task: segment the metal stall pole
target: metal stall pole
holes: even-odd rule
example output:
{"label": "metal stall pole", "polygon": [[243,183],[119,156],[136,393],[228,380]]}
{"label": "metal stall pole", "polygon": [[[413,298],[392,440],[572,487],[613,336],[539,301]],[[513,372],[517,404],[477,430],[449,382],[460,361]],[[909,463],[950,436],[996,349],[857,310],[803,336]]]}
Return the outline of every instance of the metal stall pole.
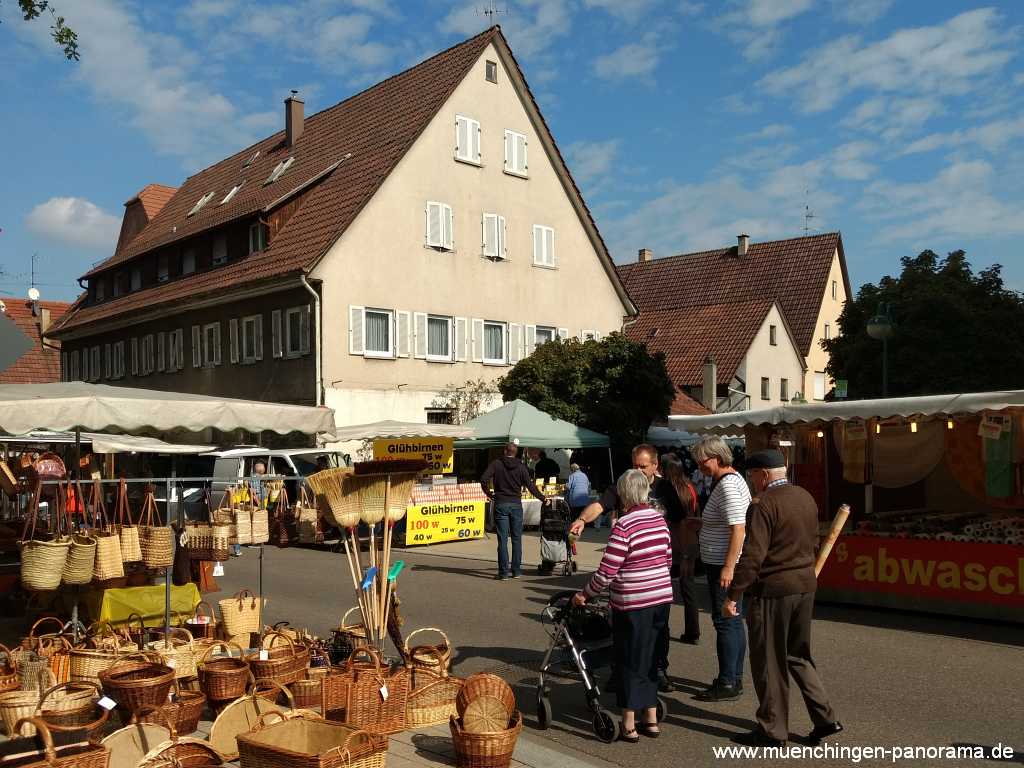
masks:
{"label": "metal stall pole", "polygon": [[615,486],[615,479],[613,461],[611,448],[609,444],[608,449],[608,455],[610,475],[610,481],[611,485]]}
{"label": "metal stall pole", "polygon": [[[172,561],[171,565],[165,568],[165,611],[164,634],[165,641],[169,637],[171,602],[171,586],[174,555],[178,547],[177,536],[172,536]],[[171,491],[172,482],[170,478],[165,478],[165,492],[167,522],[169,526]]]}

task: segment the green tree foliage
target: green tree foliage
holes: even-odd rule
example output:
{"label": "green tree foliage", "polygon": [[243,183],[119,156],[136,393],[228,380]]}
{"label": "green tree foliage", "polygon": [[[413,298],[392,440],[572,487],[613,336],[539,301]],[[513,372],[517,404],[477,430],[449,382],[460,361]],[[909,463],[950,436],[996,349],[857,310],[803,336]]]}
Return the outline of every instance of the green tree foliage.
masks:
{"label": "green tree foliage", "polygon": [[944,260],[928,249],[916,257],[903,257],[900,277],[885,276],[879,283],[862,285],[855,300],[847,302],[839,320],[841,335],[821,343],[830,356],[827,372],[834,379],[848,379],[850,398],[881,397],[882,343],[867,335],[866,326],[881,304],[887,304],[896,329],[888,343],[889,395],[901,396],[1024,388],[1024,295],[1004,288],[999,265],[974,273],[963,251],[951,252]]}
{"label": "green tree foliage", "polygon": [[448,411],[451,415],[453,424],[462,424],[475,418],[485,412],[484,406],[497,394],[495,383],[482,379],[476,380],[470,380],[461,385],[448,384],[431,402],[431,408]]}
{"label": "green tree foliage", "polygon": [[614,333],[598,341],[552,341],[539,346],[533,354],[518,363],[499,383],[499,389],[505,401],[521,399],[556,417],[608,435],[621,459],[635,443],[643,442],[647,430],[653,422],[666,418],[674,396],[674,388],[668,375],[663,354],[650,355],[645,345],[630,340],[621,333]]}
{"label": "green tree foliage", "polygon": [[53,21],[51,25],[51,36],[56,44],[62,48],[66,60],[79,60],[78,41],[77,35],[74,30],[66,25],[65,18],[57,13],[47,0],[18,0],[19,8],[25,21],[32,21],[37,19],[45,12],[49,12]]}

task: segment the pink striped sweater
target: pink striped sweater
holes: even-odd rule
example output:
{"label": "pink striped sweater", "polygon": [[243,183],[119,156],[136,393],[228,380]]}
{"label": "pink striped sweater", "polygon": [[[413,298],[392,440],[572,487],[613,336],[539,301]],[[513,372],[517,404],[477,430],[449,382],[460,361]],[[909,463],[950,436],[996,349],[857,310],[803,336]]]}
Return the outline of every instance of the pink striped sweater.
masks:
{"label": "pink striped sweater", "polygon": [[645,505],[634,508],[620,518],[613,527],[600,566],[582,592],[588,597],[594,597],[610,585],[610,606],[616,610],[634,610],[673,602],[673,592],[669,569],[671,562],[671,538],[665,521],[660,513]]}

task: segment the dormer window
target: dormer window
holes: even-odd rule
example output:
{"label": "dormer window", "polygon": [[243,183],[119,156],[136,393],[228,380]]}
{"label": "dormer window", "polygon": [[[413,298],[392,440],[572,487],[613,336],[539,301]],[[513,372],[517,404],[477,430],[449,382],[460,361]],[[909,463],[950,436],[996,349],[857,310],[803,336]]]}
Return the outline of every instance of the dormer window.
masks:
{"label": "dormer window", "polygon": [[219,266],[225,264],[228,260],[226,236],[222,234],[215,236],[213,241],[212,254],[212,262],[213,266]]}
{"label": "dormer window", "polygon": [[157,278],[158,282],[165,282],[169,280],[169,260],[167,254],[162,254],[158,256],[157,269]]}
{"label": "dormer window", "polygon": [[221,206],[231,201],[240,189],[244,182],[240,182],[233,187],[225,196],[220,203]]}
{"label": "dormer window", "polygon": [[265,185],[273,183],[281,177],[294,162],[294,157],[290,157],[278,163],[265,181]]}
{"label": "dormer window", "polygon": [[260,154],[260,150],[257,150],[243,163],[242,168],[247,168],[258,158]]}
{"label": "dormer window", "polygon": [[142,276],[140,267],[135,267],[131,270],[130,287],[131,291],[136,291],[141,289],[142,285]]}
{"label": "dormer window", "polygon": [[254,253],[262,251],[267,247],[267,226],[262,222],[256,222],[249,227],[249,252]]}
{"label": "dormer window", "polygon": [[212,199],[215,194],[215,191],[210,191],[201,197],[195,204],[187,215],[190,217],[197,213],[204,205]]}
{"label": "dormer window", "polygon": [[105,300],[105,290],[104,281],[101,277],[94,280],[96,285],[95,290],[95,299],[97,302],[101,302]]}
{"label": "dormer window", "polygon": [[182,255],[182,275],[188,275],[194,273],[196,268],[195,250],[191,248],[187,248]]}

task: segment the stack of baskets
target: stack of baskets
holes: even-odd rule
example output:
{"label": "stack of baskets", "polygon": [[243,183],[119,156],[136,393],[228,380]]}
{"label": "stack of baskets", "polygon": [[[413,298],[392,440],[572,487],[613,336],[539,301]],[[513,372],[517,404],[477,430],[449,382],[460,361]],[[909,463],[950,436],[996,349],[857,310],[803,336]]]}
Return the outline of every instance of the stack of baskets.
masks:
{"label": "stack of baskets", "polygon": [[458,716],[452,715],[449,722],[455,750],[457,768],[506,768],[510,765],[516,742],[522,728],[522,717],[516,706],[514,695],[510,687],[501,678],[491,674],[481,673],[468,677],[456,700]]}
{"label": "stack of baskets", "polygon": [[[208,649],[198,664],[198,673],[200,688],[207,698],[212,708],[216,710],[230,702],[245,695],[251,675],[248,664],[243,657],[242,649],[231,643],[218,643]],[[214,652],[221,647],[228,653],[224,656],[213,656]],[[238,652],[237,657],[231,655],[232,648]]]}
{"label": "stack of baskets", "polygon": [[84,683],[65,683],[54,686],[45,691],[38,699],[34,715],[45,723],[51,732],[71,736],[79,740],[88,740],[100,733],[107,721],[110,712],[98,703],[102,693],[96,684]]}
{"label": "stack of baskets", "polygon": [[160,707],[166,703],[175,678],[175,670],[145,654],[140,653],[127,656],[111,667],[99,673],[100,683],[106,695],[116,702],[123,722],[127,723],[131,717],[136,715],[143,706]]}
{"label": "stack of baskets", "polygon": [[197,676],[196,655],[193,645],[193,637],[189,631],[181,627],[172,627],[165,637],[160,630],[161,638],[148,644],[146,648],[159,656],[165,665],[174,669],[175,679],[190,679]]}
{"label": "stack of baskets", "polygon": [[261,648],[245,657],[254,676],[258,679],[273,680],[282,685],[287,685],[305,678],[311,655],[310,647],[302,641],[295,641],[281,632],[272,631],[265,634],[261,643]]}
{"label": "stack of baskets", "polygon": [[[425,628],[411,632],[406,641],[405,656],[410,678],[410,689],[407,705],[407,727],[422,727],[446,723],[457,712],[456,699],[464,684],[463,679],[449,675],[451,645],[444,632],[435,628]],[[410,642],[417,633],[426,631],[434,632],[442,636],[443,641],[437,645],[422,645],[410,647]]]}

